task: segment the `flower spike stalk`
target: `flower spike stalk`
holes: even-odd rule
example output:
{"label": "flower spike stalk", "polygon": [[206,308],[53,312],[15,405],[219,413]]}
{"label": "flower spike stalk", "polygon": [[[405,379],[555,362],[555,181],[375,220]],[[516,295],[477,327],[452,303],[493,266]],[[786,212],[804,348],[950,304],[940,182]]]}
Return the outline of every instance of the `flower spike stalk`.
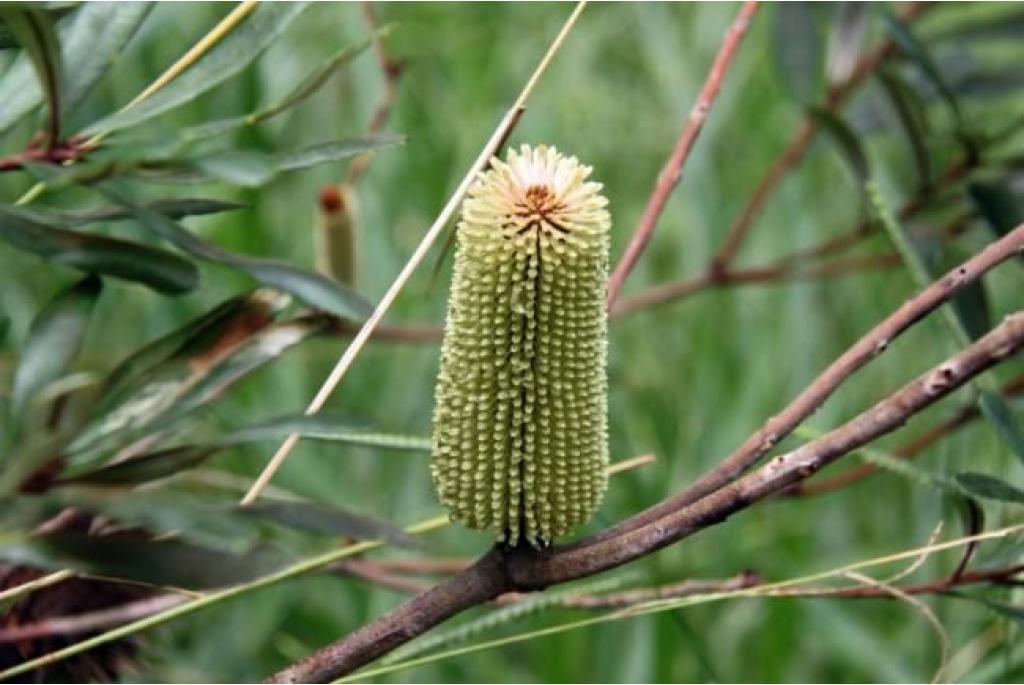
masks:
{"label": "flower spike stalk", "polygon": [[436,393],[431,470],[441,500],[453,518],[474,529],[491,529],[509,546],[523,541],[541,547],[592,517],[606,488],[607,445],[606,308],[610,220],[600,184],[586,181],[592,169],[548,146],[510,150],[506,163],[495,158],[469,191],[458,228],[456,256]]}

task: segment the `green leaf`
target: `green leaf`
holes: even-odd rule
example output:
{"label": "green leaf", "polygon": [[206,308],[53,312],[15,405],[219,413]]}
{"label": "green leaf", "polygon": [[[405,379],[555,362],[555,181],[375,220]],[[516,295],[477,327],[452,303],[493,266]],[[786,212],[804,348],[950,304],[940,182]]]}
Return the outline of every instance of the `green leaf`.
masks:
{"label": "green leaf", "polygon": [[8,29],[25,51],[31,63],[40,87],[46,98],[49,111],[49,142],[54,143],[60,140],[60,116],[62,109],[63,64],[60,45],[53,17],[44,11],[14,6],[0,6],[0,19],[4,20]]}
{"label": "green leaf", "polygon": [[112,276],[144,284],[162,293],[179,294],[194,289],[198,283],[200,273],[191,262],[171,252],[119,239],[65,230],[55,222],[39,221],[47,214],[36,211],[26,211],[10,206],[0,206],[0,238],[17,248],[40,256],[46,259],[71,266],[86,272]]}
{"label": "green leaf", "polygon": [[854,131],[840,118],[825,108],[810,107],[808,113],[826,133],[830,136],[849,168],[859,189],[863,189],[869,178],[869,168],[867,156],[859,139]]}
{"label": "green leaf", "polygon": [[867,26],[868,12],[871,6],[867,3],[846,1],[840,4],[830,36],[826,60],[826,72],[830,86],[836,87],[846,83],[856,67]]}
{"label": "green leaf", "polygon": [[[24,215],[30,216],[44,223],[51,223],[62,226],[77,226],[91,223],[134,219],[134,213],[123,207],[107,207],[84,209],[61,209],[48,207],[44,208],[38,205],[27,205],[16,208]],[[245,204],[231,201],[197,198],[154,200],[143,205],[147,209],[177,219],[193,216],[203,216],[245,208]]]}
{"label": "green leaf", "polygon": [[424,437],[392,434],[375,432],[364,427],[363,422],[346,415],[340,415],[329,412],[321,412],[313,415],[293,415],[272,419],[230,432],[218,440],[219,444],[227,445],[266,440],[279,440],[295,432],[307,439],[330,441],[384,448],[417,451],[429,451],[431,445],[430,438]]}
{"label": "green leaf", "polygon": [[172,476],[200,465],[221,448],[214,446],[207,447],[187,445],[159,450],[76,475],[69,476],[58,481],[58,485],[74,484],[93,485],[136,485]]}
{"label": "green leaf", "polygon": [[310,532],[352,537],[358,540],[380,539],[395,545],[408,547],[416,545],[414,538],[397,526],[340,508],[311,502],[263,499],[237,509],[241,514],[287,527]]}
{"label": "green leaf", "polygon": [[153,2],[96,2],[82,4],[76,14],[72,28],[65,37],[63,57],[67,75],[63,106],[66,113],[72,113],[80,102],[86,97],[98,81],[120,57],[129,40],[134,36],[153,7]]}
{"label": "green leaf", "polygon": [[17,420],[40,389],[57,379],[68,367],[77,355],[83,341],[91,314],[102,288],[102,281],[94,276],[88,276],[60,293],[37,315],[30,328],[14,377],[10,406],[11,418]]}
{"label": "green leaf", "polygon": [[205,378],[228,362],[232,356],[244,352],[248,343],[266,331],[286,299],[274,291],[260,290],[243,299],[226,302],[203,317],[142,348],[115,369],[107,381],[93,420],[67,449],[67,454],[76,454],[123,445],[129,440],[180,407],[185,398],[192,397]]}
{"label": "green leaf", "polygon": [[1024,463],[1024,432],[1007,405],[1005,400],[1001,395],[987,390],[981,392],[979,400],[981,408],[986,417],[995,427],[997,432],[1006,444],[1022,463]]}
{"label": "green leaf", "polygon": [[364,51],[376,41],[386,36],[390,31],[390,27],[382,27],[369,38],[357,44],[343,47],[331,57],[304,77],[293,90],[276,102],[262,110],[252,114],[245,118],[245,123],[256,124],[264,122],[284,111],[302,102],[316,92],[327,80],[333,73]]}
{"label": "green leaf", "polygon": [[954,119],[957,129],[962,129],[963,124],[961,111],[956,97],[936,65],[925,45],[916,38],[907,25],[890,13],[884,13],[886,29],[891,39],[905,57],[914,63],[946,102]]}
{"label": "green leaf", "polygon": [[811,2],[787,2],[774,5],[773,38],[772,43],[775,55],[774,62],[780,77],[790,96],[800,103],[808,104],[819,100],[823,90],[824,78],[823,57],[824,45],[816,7]]}
{"label": "green leaf", "polygon": [[968,195],[997,237],[1002,237],[1024,222],[1024,209],[1019,199],[1008,186],[1005,182],[995,181],[987,182],[973,182],[968,185]]}
{"label": "green leaf", "polygon": [[903,133],[910,147],[916,167],[920,189],[928,188],[932,180],[932,162],[927,143],[926,121],[924,108],[915,91],[906,84],[895,70],[880,68],[876,74],[897,116]]}
{"label": "green leaf", "polygon": [[246,273],[265,285],[291,293],[309,305],[349,320],[361,321],[372,312],[372,306],[352,290],[316,273],[308,272],[284,263],[267,259],[246,257],[226,251],[197,237],[172,219],[148,209],[129,200],[127,194],[108,183],[100,188],[100,192],[131,211],[141,226],[185,252],[197,258],[231,267]]}
{"label": "green leaf", "polygon": [[265,154],[253,151],[227,151],[210,153],[185,161],[186,166],[200,170],[207,176],[233,184],[248,187],[256,187],[264,185],[281,173],[295,171],[326,163],[340,161],[364,153],[401,144],[405,138],[389,134],[376,135],[315,144],[301,149],[274,154]]}
{"label": "green leaf", "polygon": [[251,63],[285,31],[293,20],[309,5],[304,2],[290,3],[262,3],[245,19],[243,23],[221,39],[219,43],[176,79],[146,99],[131,107],[125,108],[87,127],[83,133],[87,136],[104,132],[110,132],[134,126],[188,103],[241,71]]}
{"label": "green leaf", "polygon": [[63,533],[29,538],[17,543],[0,545],[0,557],[9,562],[38,568],[57,569],[70,568],[87,574],[129,580],[156,585],[195,589],[207,589],[227,586],[251,580],[280,567],[284,561],[279,554],[260,548],[244,554],[233,554],[172,539],[150,540],[136,534],[97,536],[75,533]]}
{"label": "green leaf", "polygon": [[984,596],[959,592],[954,590],[946,591],[947,595],[975,602],[982,604],[995,612],[1020,624],[1024,624],[1024,606],[1006,604],[992,600]]}
{"label": "green leaf", "polygon": [[981,473],[966,472],[957,474],[956,479],[960,486],[973,495],[984,498],[1020,504],[1024,504],[1024,492],[1004,481]]}

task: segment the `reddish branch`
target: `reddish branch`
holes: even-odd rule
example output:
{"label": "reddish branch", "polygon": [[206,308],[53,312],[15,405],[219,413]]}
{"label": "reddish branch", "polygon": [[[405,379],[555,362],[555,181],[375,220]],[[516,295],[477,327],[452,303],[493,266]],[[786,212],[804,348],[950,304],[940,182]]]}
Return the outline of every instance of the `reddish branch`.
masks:
{"label": "reddish branch", "polygon": [[[768,463],[739,480],[727,483],[699,499],[662,508],[665,512],[652,519],[644,512],[615,527],[612,534],[598,534],[569,546],[543,550],[495,547],[469,568],[407,602],[390,613],[273,676],[275,682],[327,681],[348,673],[424,633],[453,615],[510,591],[532,591],[606,571],[649,554],[722,521],[729,516],[808,477],[845,454],[903,425],[909,418],[950,393],[986,369],[1010,357],[1024,347],[1024,312],[1018,312],[973,344],[840,427]],[[866,358],[876,355],[893,336],[945,301],[954,292],[982,274],[996,244],[920,294],[897,312],[903,317],[890,332],[883,323],[876,331],[873,348]],[[838,378],[823,378],[826,385],[835,384],[867,360],[833,372]],[[1024,225],[1006,237],[1016,246],[1010,254],[1021,252]],[[665,502],[680,502],[678,495]]]}
{"label": "reddish branch", "polygon": [[89,150],[78,140],[68,140],[46,148],[36,147],[30,147],[23,151],[0,158],[0,173],[23,169],[26,163],[43,163],[60,164],[81,159]]}
{"label": "reddish branch", "polygon": [[[752,225],[770,196],[784,177],[803,157],[818,129],[817,123],[813,117],[806,116],[794,137],[774,163],[758,185],[737,220],[731,227],[713,262],[712,269],[717,271],[725,268],[730,264],[749,232]],[[845,83],[830,89],[827,97],[826,108],[834,113],[843,105],[853,91],[860,85],[887,59],[896,52],[896,47],[890,40],[862,57]],[[906,5],[900,13],[900,19],[905,22],[911,22],[926,8],[928,3],[914,2]]]}
{"label": "reddish branch", "polygon": [[651,237],[657,222],[672,192],[682,178],[683,167],[686,162],[720,88],[724,76],[758,6],[757,2],[749,1],[743,4],[736,18],[728,30],[678,141],[660,173],[655,187],[642,216],[626,249],[609,280],[607,297],[610,306],[616,301],[623,284]]}

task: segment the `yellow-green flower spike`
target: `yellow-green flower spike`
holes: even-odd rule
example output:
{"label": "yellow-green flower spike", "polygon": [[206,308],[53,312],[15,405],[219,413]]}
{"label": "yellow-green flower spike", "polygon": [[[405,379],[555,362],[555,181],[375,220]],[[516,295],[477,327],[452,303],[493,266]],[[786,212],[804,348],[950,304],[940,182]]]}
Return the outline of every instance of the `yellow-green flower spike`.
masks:
{"label": "yellow-green flower spike", "polygon": [[526,147],[509,153],[507,163],[495,159],[469,190],[458,229],[456,256],[437,386],[432,451],[432,474],[441,499],[453,518],[474,529],[491,529],[510,546],[524,540],[541,547],[592,517],[606,488],[607,444],[606,318],[605,300],[608,265],[610,218],[600,184],[586,181],[592,169],[548,146]]}

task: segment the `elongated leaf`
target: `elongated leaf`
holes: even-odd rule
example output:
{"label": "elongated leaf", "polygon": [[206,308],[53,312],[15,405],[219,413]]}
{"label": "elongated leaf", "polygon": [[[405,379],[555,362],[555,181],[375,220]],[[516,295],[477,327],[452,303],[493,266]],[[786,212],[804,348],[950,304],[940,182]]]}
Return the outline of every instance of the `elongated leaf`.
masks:
{"label": "elongated leaf", "polygon": [[133,386],[146,374],[173,358],[176,364],[183,362],[187,364],[198,357],[207,357],[218,345],[217,341],[236,336],[240,332],[244,334],[253,334],[272,322],[274,314],[288,302],[289,298],[277,296],[268,291],[259,291],[247,295],[231,298],[182,326],[142,347],[120,363],[108,377],[105,383],[102,407],[108,408],[114,403],[121,401],[125,392],[137,390]]}
{"label": "elongated leaf", "polygon": [[266,285],[291,293],[307,304],[347,319],[362,320],[372,312],[372,306],[353,291],[321,275],[305,271],[284,263],[266,259],[247,257],[231,253],[201,239],[170,218],[147,209],[131,201],[125,193],[110,184],[104,184],[100,191],[112,200],[131,210],[141,226],[185,252],[195,257],[235,268],[246,273]]}
{"label": "elongated leaf", "polygon": [[148,98],[131,107],[125,108],[87,127],[83,134],[88,135],[128,128],[139,124],[193,100],[238,73],[251,63],[285,31],[293,19],[307,7],[308,2],[290,3],[262,3],[237,27],[220,40],[218,44],[176,79]]}
{"label": "elongated leaf", "polygon": [[430,439],[425,437],[398,435],[377,432],[365,426],[365,421],[343,414],[324,412],[316,415],[281,417],[229,432],[204,444],[185,445],[159,450],[100,468],[78,468],[64,482],[117,485],[137,484],[167,477],[200,465],[219,451],[237,445],[270,440],[281,440],[294,432],[307,439],[335,441],[354,445],[425,452],[430,450]]}
{"label": "elongated leaf", "polygon": [[972,494],[979,497],[1020,504],[1024,504],[1024,491],[1017,488],[1004,481],[984,474],[969,472],[957,474],[956,479],[960,486]]}
{"label": "elongated leaf", "polygon": [[186,165],[201,171],[210,177],[237,185],[255,187],[264,185],[281,173],[301,170],[322,164],[344,160],[360,154],[401,144],[405,139],[388,133],[371,136],[315,144],[301,149],[269,155],[251,151],[231,151],[212,153],[186,161]]}
{"label": "elongated leaf", "polygon": [[66,112],[71,113],[119,57],[130,39],[134,36],[153,7],[153,2],[85,2],[77,12],[73,28],[67,35],[63,53],[68,77],[66,83],[63,106]]}
{"label": "elongated leaf", "polygon": [[809,2],[787,2],[774,5],[773,39],[772,43],[775,51],[775,65],[788,94],[800,103],[809,104],[818,100],[823,89],[824,77],[824,43],[815,5]]}
{"label": "elongated leaf", "polygon": [[826,63],[826,71],[830,87],[844,84],[852,74],[858,60],[867,26],[869,3],[848,1],[841,3],[830,35]]}
{"label": "elongated leaf", "polygon": [[904,135],[911,150],[917,171],[920,189],[928,188],[932,180],[931,157],[927,143],[926,122],[924,109],[912,88],[910,88],[894,70],[882,68],[876,71],[876,75],[891,103],[899,121]]}
{"label": "elongated leaf", "polygon": [[223,304],[199,319],[146,346],[123,362],[111,375],[107,382],[94,419],[67,449],[68,455],[123,445],[138,433],[181,405],[183,398],[190,397],[205,377],[214,372],[227,360],[244,350],[247,343],[268,329],[275,314],[287,299],[272,291],[260,290],[241,300],[233,300]]}
{"label": "elongated leaf", "polygon": [[991,182],[977,182],[969,184],[968,193],[971,199],[994,233],[999,237],[1008,233],[1018,225],[1024,221],[1024,207],[1019,199],[1005,183],[993,181]]}
{"label": "elongated leaf", "polygon": [[[64,226],[75,226],[98,222],[117,221],[134,219],[133,212],[123,207],[107,207],[84,209],[74,209],[42,208],[38,205],[18,206],[18,211],[25,215],[35,218],[41,222]],[[144,207],[152,211],[177,219],[193,216],[203,216],[245,208],[245,204],[231,201],[197,198],[160,200],[145,203]]]}
{"label": "elongated leaf", "polygon": [[39,221],[44,215],[38,212],[25,212],[16,207],[0,206],[0,238],[17,248],[56,262],[72,266],[86,272],[112,276],[147,285],[160,292],[178,294],[194,289],[198,283],[200,273],[191,262],[171,252],[119,239],[65,230],[54,224]]}
{"label": "elongated leaf", "polygon": [[154,451],[144,455],[86,472],[81,475],[67,477],[56,484],[111,485],[131,485],[145,483],[175,475],[183,471],[197,467],[218,451],[220,447],[181,446]]}
{"label": "elongated leaf", "polygon": [[327,80],[333,73],[364,51],[376,41],[387,35],[390,31],[390,27],[382,27],[368,39],[354,45],[343,47],[331,57],[300,80],[294,89],[278,101],[246,118],[247,123],[254,124],[261,123],[302,102],[316,92]]}
{"label": "elongated leaf", "polygon": [[947,595],[976,602],[982,604],[995,612],[1020,624],[1024,625],[1024,606],[1011,605],[995,601],[984,596],[975,594],[969,594],[956,591],[947,591]]}
{"label": "elongated leaf", "polygon": [[347,415],[340,415],[329,412],[322,412],[317,414],[279,417],[231,432],[218,439],[218,444],[227,445],[266,440],[279,440],[295,432],[307,439],[333,441],[384,448],[418,451],[430,451],[430,439],[426,437],[390,434],[377,432],[365,426],[365,422]]}
{"label": "elongated leaf", "polygon": [[310,502],[277,500],[270,500],[263,498],[255,503],[238,508],[238,513],[284,526],[310,532],[352,537],[358,540],[380,539],[399,546],[416,546],[414,538],[397,526],[337,507]]}
{"label": "elongated leaf", "polygon": [[1007,39],[1018,42],[1024,30],[1024,12],[1018,4],[1012,3],[999,4],[1008,11],[994,11],[977,18],[966,18],[952,23],[928,36],[930,41],[968,41],[978,39],[985,41]]}
{"label": "elongated leaf", "polygon": [[233,554],[176,540],[148,540],[137,535],[90,536],[73,532],[31,538],[18,543],[0,545],[0,557],[9,562],[40,568],[53,569],[70,568],[85,573],[158,585],[195,589],[205,589],[228,586],[250,580],[280,567],[284,561],[280,555],[265,549],[257,549],[246,554]]}
{"label": "elongated leaf", "polygon": [[5,22],[8,29],[25,51],[31,63],[41,90],[45,95],[49,111],[49,141],[54,142],[60,139],[60,115],[62,106],[63,68],[61,49],[54,18],[45,12],[13,5],[14,6],[0,6],[0,16]]}
{"label": "elongated leaf", "polygon": [[[137,30],[149,7],[149,3],[123,2],[82,3],[76,10],[75,16],[63,23],[59,32],[63,51],[63,62],[66,73],[64,107],[70,110],[85,96],[95,83],[119,56],[126,43]],[[43,94],[34,75],[28,58],[20,58],[0,79],[0,134],[5,131],[39,106],[43,100]],[[67,13],[68,8],[46,10],[54,17]]]}
{"label": "elongated leaf", "polygon": [[885,13],[885,25],[890,37],[893,42],[907,58],[913,62],[946,102],[958,128],[962,128],[962,114],[956,97],[932,58],[927,48],[914,35],[907,25],[891,14]]}
{"label": "elongated leaf", "polygon": [[981,408],[986,417],[995,427],[997,432],[1002,438],[1004,442],[1023,464],[1024,462],[1024,432],[1007,405],[1005,399],[999,394],[986,389],[982,391],[979,400]]}
{"label": "elongated leaf", "polygon": [[57,379],[76,357],[84,338],[93,308],[102,288],[100,278],[89,276],[58,294],[37,316],[32,324],[15,373],[11,395],[11,417],[16,420],[23,412],[38,390]]}
{"label": "elongated leaf", "polygon": [[823,108],[813,107],[808,110],[809,114],[830,137],[833,141],[850,170],[859,189],[863,189],[869,177],[869,168],[867,156],[857,135],[843,120],[828,110]]}

